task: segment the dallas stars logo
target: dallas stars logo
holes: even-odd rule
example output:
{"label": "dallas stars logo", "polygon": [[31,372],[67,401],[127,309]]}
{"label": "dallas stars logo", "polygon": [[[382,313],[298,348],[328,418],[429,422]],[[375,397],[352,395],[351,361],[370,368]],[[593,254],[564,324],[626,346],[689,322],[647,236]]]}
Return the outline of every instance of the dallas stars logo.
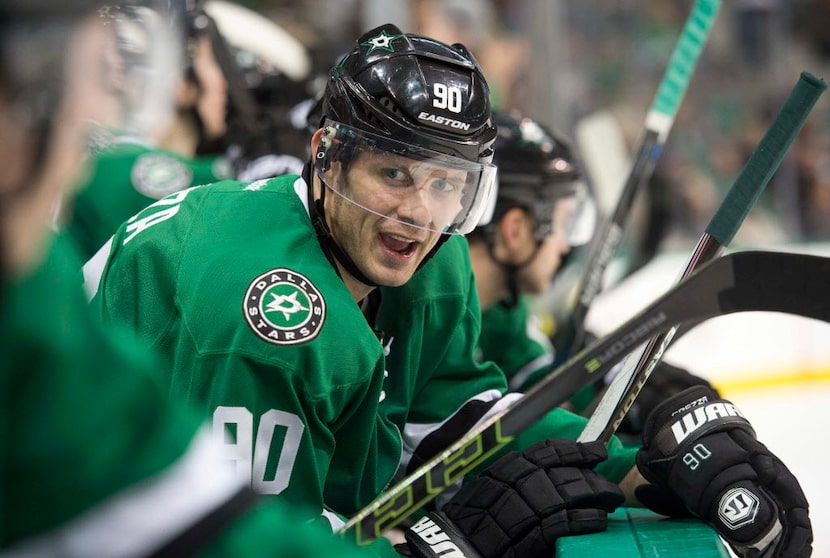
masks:
{"label": "dallas stars logo", "polygon": [[394,52],[394,48],[391,43],[395,40],[404,36],[403,34],[387,35],[385,30],[382,30],[379,35],[378,35],[360,44],[364,46],[370,47],[366,54],[368,54],[378,49],[386,50],[390,52]]}
{"label": "dallas stars logo", "polygon": [[325,317],[325,302],[319,290],[304,276],[292,270],[279,268],[263,274],[256,278],[250,283],[243,301],[243,310],[247,323],[257,336],[270,343],[282,345],[291,345],[306,342],[316,337],[322,327]]}
{"label": "dallas stars logo", "polygon": [[190,185],[193,179],[193,173],[185,164],[175,158],[162,153],[151,153],[142,154],[137,158],[131,170],[131,180],[135,190],[147,197],[158,200],[184,189]]}
{"label": "dallas stars logo", "polygon": [[267,293],[274,299],[266,305],[266,312],[281,312],[286,322],[290,320],[293,315],[300,311],[306,311],[310,310],[297,301],[298,291],[294,291],[289,295],[284,295],[273,292]]}

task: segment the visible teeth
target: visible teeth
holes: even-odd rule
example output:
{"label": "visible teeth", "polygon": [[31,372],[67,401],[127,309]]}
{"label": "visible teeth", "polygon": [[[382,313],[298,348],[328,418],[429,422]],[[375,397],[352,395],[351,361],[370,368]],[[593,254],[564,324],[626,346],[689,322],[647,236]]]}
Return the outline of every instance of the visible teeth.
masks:
{"label": "visible teeth", "polygon": [[393,234],[392,234],[387,235],[393,239],[407,243],[416,242],[412,240],[411,239]]}

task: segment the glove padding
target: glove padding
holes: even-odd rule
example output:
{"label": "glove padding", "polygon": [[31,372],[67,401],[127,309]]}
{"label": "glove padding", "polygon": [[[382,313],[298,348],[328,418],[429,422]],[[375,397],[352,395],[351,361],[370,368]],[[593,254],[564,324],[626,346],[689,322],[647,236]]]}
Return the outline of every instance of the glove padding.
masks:
{"label": "glove padding", "polygon": [[[603,442],[579,443],[571,440],[557,439],[537,443],[523,452],[510,452],[480,474],[478,478],[468,483],[443,507],[441,520],[446,521],[474,547],[482,558],[503,557],[551,558],[555,551],[555,542],[559,537],[597,532],[606,529],[607,514],[623,503],[624,496],[618,487],[592,469],[608,457]],[[418,536],[414,528],[406,534],[412,548],[412,538]],[[437,554],[414,554],[425,557]]]}
{"label": "glove padding", "polygon": [[636,462],[641,474],[653,484],[638,487],[635,494],[644,505],[659,513],[676,516],[690,513],[710,524],[740,557],[810,557],[813,537],[808,512],[808,503],[798,482],[782,462],[757,440],[750,424],[730,402],[720,399],[709,389],[699,386],[687,389],[656,407],[644,425],[643,446],[637,453]]}

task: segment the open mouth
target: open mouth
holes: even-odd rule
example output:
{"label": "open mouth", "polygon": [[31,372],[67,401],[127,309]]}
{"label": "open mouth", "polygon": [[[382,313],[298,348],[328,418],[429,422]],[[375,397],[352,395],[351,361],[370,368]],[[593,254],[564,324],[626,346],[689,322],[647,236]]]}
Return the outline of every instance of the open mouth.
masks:
{"label": "open mouth", "polygon": [[383,233],[379,234],[380,242],[384,249],[388,252],[399,257],[409,258],[414,254],[418,245],[418,241],[413,241],[405,237],[393,234]]}

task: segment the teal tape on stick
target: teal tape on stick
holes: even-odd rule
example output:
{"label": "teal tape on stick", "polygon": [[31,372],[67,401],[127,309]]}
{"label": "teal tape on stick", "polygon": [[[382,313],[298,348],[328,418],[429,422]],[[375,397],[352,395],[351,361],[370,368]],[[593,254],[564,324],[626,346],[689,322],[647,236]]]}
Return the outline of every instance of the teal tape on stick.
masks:
{"label": "teal tape on stick", "polygon": [[773,122],[753,152],[707,227],[705,231],[723,246],[729,245],[743,221],[779,166],[789,147],[799,132],[816,102],[827,86],[824,81],[807,72],[802,72],[798,81]]}

